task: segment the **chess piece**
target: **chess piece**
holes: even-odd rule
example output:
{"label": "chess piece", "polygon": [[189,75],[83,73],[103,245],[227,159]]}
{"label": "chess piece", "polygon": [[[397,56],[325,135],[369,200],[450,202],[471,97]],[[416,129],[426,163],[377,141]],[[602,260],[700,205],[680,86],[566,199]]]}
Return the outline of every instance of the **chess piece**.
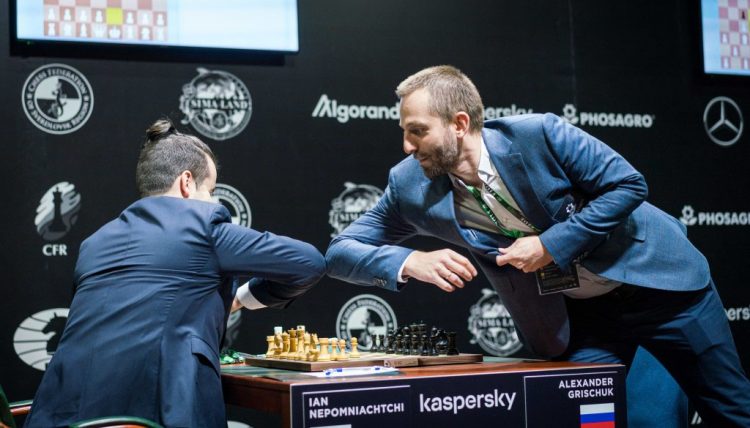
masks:
{"label": "chess piece", "polygon": [[267,350],[266,354],[266,358],[272,358],[275,354],[275,348],[276,350],[275,341],[275,336],[271,335],[273,336],[267,336],[268,349]]}
{"label": "chess piece", "polygon": [[47,20],[48,20],[52,21],[56,19],[55,14],[55,9],[52,8],[48,9],[47,18]]}
{"label": "chess piece", "polygon": [[438,355],[447,355],[448,349],[448,339],[446,334],[443,329],[439,329],[435,335],[436,341],[435,347]]}
{"label": "chess piece", "polygon": [[296,354],[297,350],[297,342],[298,344],[297,335],[297,330],[295,329],[290,329],[288,331],[290,338],[290,346],[287,357],[289,359],[294,359],[294,355]]}
{"label": "chess piece", "polygon": [[397,354],[403,354],[402,341],[403,336],[399,333],[400,334],[396,334],[396,337],[394,345],[394,353]]}
{"label": "chess piece", "polygon": [[387,338],[386,351],[385,349],[386,354],[391,354],[395,353],[394,347],[395,337],[395,331],[390,331]]}
{"label": "chess piece", "polygon": [[338,338],[329,338],[329,343],[330,341],[332,353],[331,354],[331,361],[335,361],[339,360],[340,356],[339,344],[338,343]]}
{"label": "chess piece", "polygon": [[426,334],[422,334],[420,342],[420,355],[423,356],[429,356],[430,354],[430,343]]}
{"label": "chess piece", "polygon": [[56,35],[55,24],[51,22],[49,23],[48,24],[47,31],[47,35],[50,36],[54,36]]}
{"label": "chess piece", "polygon": [[454,332],[447,332],[448,343],[447,346],[447,355],[459,355],[459,352],[456,346],[456,333]]}
{"label": "chess piece", "polygon": [[285,332],[283,333],[282,334],[282,351],[278,356],[278,358],[283,359],[287,359],[289,354],[290,346],[290,337],[289,333]]}
{"label": "chess piece", "polygon": [[421,351],[419,344],[419,337],[415,332],[411,337],[410,350],[409,354],[412,355],[419,355]]}
{"label": "chess piece", "polygon": [[103,17],[102,11],[101,10],[97,10],[95,14],[95,22],[101,23],[104,22]]}
{"label": "chess piece", "polygon": [[331,361],[331,358],[329,352],[329,342],[328,338],[320,338],[320,353],[318,357],[318,361]]}
{"label": "chess piece", "polygon": [[360,354],[358,350],[358,341],[356,337],[352,337],[350,340],[351,351],[350,356],[353,360],[354,359],[360,358]]}
{"label": "chess piece", "polygon": [[150,35],[150,29],[147,27],[143,27],[141,30],[141,39],[144,40],[150,40],[151,36]]}
{"label": "chess piece", "polygon": [[70,9],[64,9],[63,20],[66,21],[71,21],[72,19],[71,13]]}
{"label": "chess piece", "polygon": [[82,37],[87,38],[88,36],[88,28],[86,24],[81,24],[80,27],[79,32],[79,36]]}
{"label": "chess piece", "polygon": [[157,16],[156,25],[160,26],[164,26],[165,25],[164,16],[163,14],[157,14]]}
{"label": "chess piece", "polygon": [[141,17],[141,24],[144,25],[150,25],[150,15],[147,13],[143,13]]}
{"label": "chess piece", "polygon": [[134,24],[134,21],[132,12],[128,12],[126,15],[126,19],[125,20],[126,24]]}
{"label": "chess piece", "polygon": [[339,339],[339,345],[340,351],[339,360],[347,360],[349,359],[349,355],[346,351],[346,341],[343,339]]}
{"label": "chess piece", "polygon": [[69,37],[73,36],[73,24],[69,23],[66,23],[62,25],[63,30],[62,32],[64,36]]}

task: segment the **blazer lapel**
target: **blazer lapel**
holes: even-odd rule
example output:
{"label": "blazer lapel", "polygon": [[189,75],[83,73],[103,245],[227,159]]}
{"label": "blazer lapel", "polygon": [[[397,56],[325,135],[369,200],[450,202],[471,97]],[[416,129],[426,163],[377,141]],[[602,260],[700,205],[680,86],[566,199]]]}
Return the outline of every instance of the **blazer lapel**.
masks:
{"label": "blazer lapel", "polygon": [[541,230],[545,230],[553,225],[554,221],[548,213],[533,190],[533,186],[523,161],[523,156],[512,148],[513,143],[509,140],[499,131],[485,129],[483,131],[483,137],[493,163],[507,188],[525,216],[530,220],[532,224]]}

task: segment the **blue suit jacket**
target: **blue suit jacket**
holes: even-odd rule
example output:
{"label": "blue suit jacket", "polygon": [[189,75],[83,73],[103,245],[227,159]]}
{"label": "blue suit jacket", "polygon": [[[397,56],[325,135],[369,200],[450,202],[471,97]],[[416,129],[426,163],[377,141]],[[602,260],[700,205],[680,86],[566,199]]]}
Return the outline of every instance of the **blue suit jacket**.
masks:
{"label": "blue suit jacket", "polygon": [[[540,238],[558,265],[568,268],[580,256],[582,265],[593,272],[610,279],[641,286],[671,290],[690,290],[704,288],[710,280],[708,265],[702,254],[687,240],[684,226],[674,218],[645,201],[647,188],[643,177],[624,158],[600,141],[552,114],[533,114],[500,119],[486,122],[482,134],[493,163],[516,202],[531,222],[542,231]],[[508,238],[460,226],[456,221],[451,181],[446,175],[430,181],[425,177],[418,161],[409,156],[391,170],[385,194],[374,208],[361,217],[332,241],[326,255],[330,276],[361,285],[375,285],[397,291],[403,284],[396,283],[398,270],[412,250],[397,244],[414,235],[433,236],[468,249],[503,301],[530,350],[545,358],[558,355],[566,349],[569,338],[568,320],[563,298],[559,295],[539,296],[534,276],[508,266],[498,267],[495,262],[498,249],[512,244]],[[572,209],[583,205],[578,213]]]}
{"label": "blue suit jacket", "polygon": [[253,275],[252,293],[260,302],[272,307],[284,306],[319,280],[325,270],[323,256],[309,244],[232,224],[229,212],[221,205],[160,195],[139,200],[83,242],[75,272],[77,287],[61,341],[37,392],[27,426],[52,427],[99,416],[128,415],[148,418],[167,426],[226,427],[220,376],[219,350],[233,293],[234,274]]}

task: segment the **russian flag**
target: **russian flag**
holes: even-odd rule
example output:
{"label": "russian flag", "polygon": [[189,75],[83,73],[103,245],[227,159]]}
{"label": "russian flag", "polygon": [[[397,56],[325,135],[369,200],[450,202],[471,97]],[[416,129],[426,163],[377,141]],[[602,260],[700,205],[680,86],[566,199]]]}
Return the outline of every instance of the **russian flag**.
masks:
{"label": "russian flag", "polygon": [[581,428],[615,428],[614,407],[614,403],[604,403],[600,404],[596,404],[580,405],[580,418]]}

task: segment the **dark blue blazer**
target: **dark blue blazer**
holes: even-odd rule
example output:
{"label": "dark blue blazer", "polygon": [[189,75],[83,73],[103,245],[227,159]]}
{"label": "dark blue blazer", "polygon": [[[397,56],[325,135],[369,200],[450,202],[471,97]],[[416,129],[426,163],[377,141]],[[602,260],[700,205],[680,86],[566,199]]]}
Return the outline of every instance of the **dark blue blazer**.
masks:
{"label": "dark blue blazer", "polygon": [[222,205],[159,195],[139,200],[83,242],[75,272],[77,287],[60,344],[47,369],[36,395],[26,426],[49,428],[99,416],[126,415],[145,417],[170,427],[227,427],[220,378],[219,351],[233,294],[234,274],[253,275],[252,293],[260,302],[272,307],[283,307],[319,280],[326,270],[322,255],[311,245],[288,238],[231,224],[229,212]]}
{"label": "dark blue blazer", "polygon": [[[687,240],[685,227],[674,218],[645,201],[647,189],[643,176],[616,152],[600,141],[552,114],[532,114],[500,119],[486,122],[482,134],[493,163],[516,202],[531,222],[541,230],[540,239],[558,265],[569,268],[578,257],[588,270],[610,279],[640,286],[669,290],[694,290],[708,286],[710,275],[706,258]],[[570,328],[562,295],[539,296],[534,277],[509,266],[498,267],[495,262],[499,247],[507,247],[512,242],[506,237],[460,226],[456,221],[451,180],[446,175],[432,180],[426,178],[417,160],[409,156],[391,170],[386,191],[376,206],[351,225],[332,241],[326,255],[330,276],[361,285],[375,285],[397,291],[403,284],[396,283],[399,268],[412,250],[397,244],[414,235],[433,236],[468,249],[499,295],[531,351],[543,357],[558,356],[567,348]]]}

